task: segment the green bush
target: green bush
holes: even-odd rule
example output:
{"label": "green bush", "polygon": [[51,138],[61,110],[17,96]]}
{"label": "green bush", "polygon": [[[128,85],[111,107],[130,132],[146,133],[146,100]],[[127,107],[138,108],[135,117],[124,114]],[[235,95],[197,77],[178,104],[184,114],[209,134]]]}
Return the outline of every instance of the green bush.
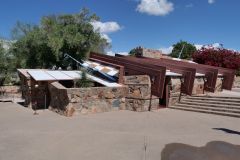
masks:
{"label": "green bush", "polygon": [[83,88],[85,88],[93,86],[93,82],[88,79],[87,76],[86,70],[81,70],[81,80],[80,78],[77,82],[76,80],[76,87]]}

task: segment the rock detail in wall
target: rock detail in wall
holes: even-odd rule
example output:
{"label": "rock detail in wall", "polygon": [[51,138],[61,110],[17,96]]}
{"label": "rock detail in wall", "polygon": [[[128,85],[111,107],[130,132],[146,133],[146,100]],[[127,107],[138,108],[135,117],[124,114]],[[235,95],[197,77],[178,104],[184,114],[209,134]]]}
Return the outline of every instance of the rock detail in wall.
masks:
{"label": "rock detail in wall", "polygon": [[[180,78],[175,78],[171,77],[171,87],[169,100],[169,104],[170,106],[176,104],[178,102],[181,91],[181,83]],[[202,77],[196,77],[194,81],[194,87],[193,85],[192,95],[204,94],[203,93],[204,85],[204,81]],[[182,98],[183,97],[187,95],[182,94]]]}
{"label": "rock detail in wall", "polygon": [[194,95],[203,94],[204,85],[204,81],[202,77],[195,77],[193,90],[192,93]]}
{"label": "rock detail in wall", "polygon": [[[150,79],[149,76],[145,75],[137,75],[135,76],[125,76],[124,79],[124,84],[128,86],[128,93],[126,97],[126,109],[128,110],[141,112],[144,111],[148,111],[150,101],[151,85]],[[152,98],[152,109],[157,109],[157,108],[159,104],[159,98],[154,96]]]}
{"label": "rock detail in wall", "polygon": [[78,114],[85,114],[105,112],[117,110],[125,109],[125,96],[126,96],[128,92],[128,88],[127,86],[117,87],[100,87],[78,88],[66,88],[57,82],[55,82],[51,84],[50,83],[49,88],[51,96],[51,100],[50,109],[61,114],[66,116],[70,116]]}
{"label": "rock detail in wall", "polygon": [[178,102],[179,96],[180,96],[181,84],[180,78],[173,78],[172,76],[171,81],[171,83],[169,99],[169,106],[173,105]]}
{"label": "rock detail in wall", "polygon": [[223,79],[220,77],[218,77],[216,83],[215,92],[221,92],[222,90],[222,85]]}
{"label": "rock detail in wall", "polygon": [[235,78],[233,88],[240,88],[240,76],[236,77]]}
{"label": "rock detail in wall", "polygon": [[157,59],[164,58],[170,59],[170,57],[162,53],[162,51],[158,50],[144,48],[142,47],[137,47],[135,48],[136,52],[136,56],[139,57],[146,57],[153,58]]}

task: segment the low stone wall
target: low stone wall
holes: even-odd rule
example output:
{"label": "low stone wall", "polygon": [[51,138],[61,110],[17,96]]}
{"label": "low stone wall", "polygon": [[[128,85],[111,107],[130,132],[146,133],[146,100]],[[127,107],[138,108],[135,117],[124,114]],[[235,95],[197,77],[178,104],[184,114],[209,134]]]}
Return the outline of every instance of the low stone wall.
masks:
{"label": "low stone wall", "polygon": [[1,94],[0,96],[2,96],[5,97],[3,96],[10,97],[21,98],[21,93],[20,86],[1,86],[0,91],[1,89]]}
{"label": "low stone wall", "polygon": [[162,51],[158,50],[150,49],[141,47],[138,47],[134,49],[136,50],[137,54],[136,56],[145,57],[154,58],[156,59],[165,58],[169,59],[170,57],[162,53]]}
{"label": "low stone wall", "polygon": [[202,77],[195,77],[193,90],[192,93],[194,95],[203,94],[204,92],[204,81]]}
{"label": "low stone wall", "polygon": [[169,99],[169,106],[173,105],[178,102],[180,94],[181,87],[181,83],[180,78],[176,78],[172,77],[171,80],[170,90]]}
{"label": "low stone wall", "polygon": [[[171,86],[169,98],[169,106],[176,104],[179,100],[180,93],[181,89],[181,83],[180,78],[177,78],[171,77]],[[196,77],[194,81],[194,86],[192,91],[192,95],[203,94],[204,84],[203,78],[197,77]],[[181,98],[183,98],[187,95],[183,94]]]}
{"label": "low stone wall", "polygon": [[[124,79],[124,84],[128,86],[129,88],[128,94],[126,96],[126,109],[128,110],[141,112],[144,111],[148,111],[149,106],[150,102],[151,84],[149,76],[145,75],[139,75],[135,76],[125,76]],[[151,107],[152,105],[151,109],[157,109],[159,105],[159,98],[155,96],[152,96]]]}
{"label": "low stone wall", "polygon": [[240,88],[240,76],[236,77],[235,78],[233,88]]}
{"label": "low stone wall", "polygon": [[29,106],[30,102],[30,89],[29,89],[31,85],[30,80],[30,78],[29,77],[25,77],[25,76],[19,73],[20,83],[21,81],[20,89],[22,93],[22,98],[25,100],[24,104],[25,106]]}
{"label": "low stone wall", "polygon": [[54,82],[49,85],[49,89],[51,97],[51,101],[49,109],[59,113],[66,116],[72,116],[72,115],[80,113],[85,114],[93,113],[106,112],[114,110],[118,110],[125,109],[125,96],[126,96],[128,92],[128,88],[127,86],[117,87],[101,87],[79,88],[66,88],[59,83],[58,82]]}
{"label": "low stone wall", "polygon": [[[178,102],[180,94],[181,86],[181,82],[179,78],[177,78],[171,77],[171,88],[170,92],[169,105],[173,105]],[[192,95],[197,95],[205,93],[207,93],[207,91],[204,91],[204,81],[202,77],[196,77],[194,81],[194,86],[192,91]],[[215,88],[215,92],[219,92],[222,91],[222,79],[220,76],[217,80]],[[187,95],[182,95],[182,98],[185,98],[183,97]]]}
{"label": "low stone wall", "polygon": [[215,92],[221,92],[222,90],[222,83],[223,81],[221,77],[218,77],[217,80],[215,88]]}

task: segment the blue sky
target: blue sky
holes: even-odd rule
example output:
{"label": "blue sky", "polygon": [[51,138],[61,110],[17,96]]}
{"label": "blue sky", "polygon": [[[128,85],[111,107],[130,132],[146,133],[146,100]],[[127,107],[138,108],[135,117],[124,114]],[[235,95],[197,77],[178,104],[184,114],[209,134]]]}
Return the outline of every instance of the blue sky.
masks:
{"label": "blue sky", "polygon": [[240,1],[238,0],[5,0],[1,2],[0,9],[0,36],[7,38],[10,38],[10,34],[11,30],[17,21],[20,21],[28,23],[38,24],[42,16],[54,14],[75,13],[79,12],[84,7],[89,8],[91,12],[95,13],[101,17],[101,22],[96,26],[101,27],[103,36],[107,36],[112,44],[111,50],[115,52],[126,52],[135,47],[140,45],[149,48],[159,49],[162,48],[167,48],[180,40],[185,40],[195,44],[209,44],[217,42],[223,44],[225,48],[240,50]]}

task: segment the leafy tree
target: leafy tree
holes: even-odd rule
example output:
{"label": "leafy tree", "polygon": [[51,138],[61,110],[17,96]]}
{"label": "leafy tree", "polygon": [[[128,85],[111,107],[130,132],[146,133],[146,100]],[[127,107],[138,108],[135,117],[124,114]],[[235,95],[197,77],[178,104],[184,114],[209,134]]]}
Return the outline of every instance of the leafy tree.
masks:
{"label": "leafy tree", "polygon": [[137,49],[135,48],[129,51],[129,55],[134,56],[136,56],[137,52]]}
{"label": "leafy tree", "polygon": [[83,59],[87,57],[88,53],[92,50],[94,51],[105,48],[109,46],[106,39],[103,39],[99,33],[95,32],[91,22],[99,19],[95,14],[91,14],[87,9],[83,9],[80,13],[76,14],[55,15],[43,17],[39,26],[36,26],[17,24],[14,35],[19,38],[14,45],[12,50],[16,57],[21,57],[16,64],[24,66],[24,62],[26,67],[35,68],[48,68],[56,64],[59,67],[67,67],[63,66],[64,56],[64,52],[69,54],[77,59]]}
{"label": "leafy tree", "polygon": [[142,51],[143,51],[141,46],[135,48],[131,50],[130,49],[129,55],[132,56],[142,56]]}
{"label": "leafy tree", "polygon": [[4,73],[5,71],[7,66],[6,65],[5,55],[5,51],[3,47],[3,45],[4,44],[0,43],[0,73]]}
{"label": "leafy tree", "polygon": [[190,59],[192,58],[192,54],[196,51],[196,47],[192,44],[188,43],[189,42],[183,41],[181,39],[181,41],[173,45],[173,49],[171,54],[169,55],[172,57],[178,58],[181,51],[182,51],[182,53],[180,57],[182,59]]}
{"label": "leafy tree", "polygon": [[8,51],[3,48],[3,44],[1,42],[0,44],[0,85],[3,85],[5,82],[10,80],[10,74],[14,71],[14,67],[13,60],[14,59],[13,55],[11,55]]}

